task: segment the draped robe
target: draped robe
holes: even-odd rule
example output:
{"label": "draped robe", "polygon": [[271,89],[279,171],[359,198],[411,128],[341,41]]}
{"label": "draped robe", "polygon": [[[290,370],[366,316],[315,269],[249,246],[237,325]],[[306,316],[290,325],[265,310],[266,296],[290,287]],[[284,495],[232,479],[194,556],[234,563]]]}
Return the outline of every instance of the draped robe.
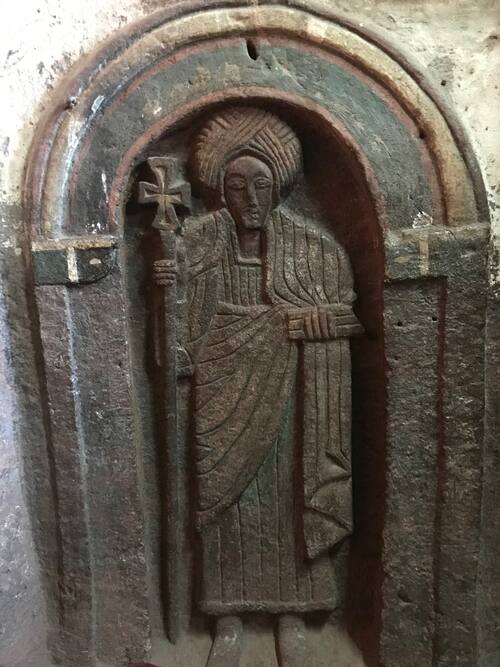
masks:
{"label": "draped robe", "polygon": [[241,257],[235,223],[226,209],[186,222],[185,246],[187,266],[187,313],[183,341],[194,377],[196,516],[202,544],[202,577],[199,605],[203,612],[217,615],[254,611],[282,613],[334,609],[338,602],[338,587],[330,554],[331,548],[352,532],[350,440],[350,354],[348,338],[300,342],[289,337],[287,311],[318,306],[348,314],[354,299],[351,270],[346,253],[333,238],[278,208],[269,216],[261,260]]}

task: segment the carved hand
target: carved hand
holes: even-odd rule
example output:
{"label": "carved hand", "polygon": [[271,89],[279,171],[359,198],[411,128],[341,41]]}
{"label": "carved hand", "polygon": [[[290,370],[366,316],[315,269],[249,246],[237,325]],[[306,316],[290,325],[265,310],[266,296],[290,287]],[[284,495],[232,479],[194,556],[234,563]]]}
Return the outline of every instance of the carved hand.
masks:
{"label": "carved hand", "polygon": [[288,331],[290,339],[312,341],[329,340],[351,336],[362,333],[363,329],[350,307],[341,305],[337,306],[329,305],[310,308],[295,309],[287,311]]}
{"label": "carved hand", "polygon": [[169,260],[165,260],[158,260],[153,263],[153,279],[156,286],[164,286],[172,284],[176,281],[178,270],[175,262]]}

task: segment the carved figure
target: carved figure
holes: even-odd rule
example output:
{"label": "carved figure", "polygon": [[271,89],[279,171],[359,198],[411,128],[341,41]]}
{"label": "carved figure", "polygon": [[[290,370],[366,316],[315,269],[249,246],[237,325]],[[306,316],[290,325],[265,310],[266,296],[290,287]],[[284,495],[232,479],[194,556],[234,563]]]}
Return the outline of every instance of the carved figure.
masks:
{"label": "carved figure", "polygon": [[244,612],[259,612],[277,615],[277,637],[283,665],[306,665],[304,614],[321,610],[333,610],[339,603],[330,550],[352,532],[350,440],[351,384],[349,337],[362,330],[352,310],[354,295],[351,269],[346,253],[333,237],[315,227],[281,204],[294,183],[301,166],[301,145],[294,131],[276,115],[258,108],[230,107],[215,114],[196,137],[192,149],[191,172],[200,187],[218,197],[221,206],[214,212],[185,220],[181,267],[158,261],[155,266],[156,281],[164,285],[177,276],[182,313],[177,324],[178,348],[177,373],[192,375],[194,402],[196,517],[201,547],[201,583],[198,604],[201,611],[216,618],[216,633],[208,665],[238,665]]}

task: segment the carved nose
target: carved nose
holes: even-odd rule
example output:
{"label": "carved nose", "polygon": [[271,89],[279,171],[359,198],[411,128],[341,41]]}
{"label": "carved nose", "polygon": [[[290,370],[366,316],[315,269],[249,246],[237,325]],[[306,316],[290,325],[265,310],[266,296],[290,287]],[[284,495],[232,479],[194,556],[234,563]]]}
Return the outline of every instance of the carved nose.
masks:
{"label": "carved nose", "polygon": [[248,188],[247,193],[249,203],[253,206],[257,206],[258,202],[256,192],[256,190],[254,186],[250,185]]}

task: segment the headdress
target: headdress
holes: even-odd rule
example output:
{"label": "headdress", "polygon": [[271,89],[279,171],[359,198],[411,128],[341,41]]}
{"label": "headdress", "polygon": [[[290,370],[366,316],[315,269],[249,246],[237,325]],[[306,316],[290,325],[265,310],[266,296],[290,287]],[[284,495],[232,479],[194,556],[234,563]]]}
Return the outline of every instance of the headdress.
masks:
{"label": "headdress", "polygon": [[249,153],[263,160],[272,171],[278,192],[288,189],[293,184],[301,163],[301,144],[292,128],[274,114],[259,108],[234,106],[217,112],[200,131],[194,140],[191,164],[194,177],[201,184],[214,192],[221,187],[221,180],[226,164],[232,159],[244,153]]}

